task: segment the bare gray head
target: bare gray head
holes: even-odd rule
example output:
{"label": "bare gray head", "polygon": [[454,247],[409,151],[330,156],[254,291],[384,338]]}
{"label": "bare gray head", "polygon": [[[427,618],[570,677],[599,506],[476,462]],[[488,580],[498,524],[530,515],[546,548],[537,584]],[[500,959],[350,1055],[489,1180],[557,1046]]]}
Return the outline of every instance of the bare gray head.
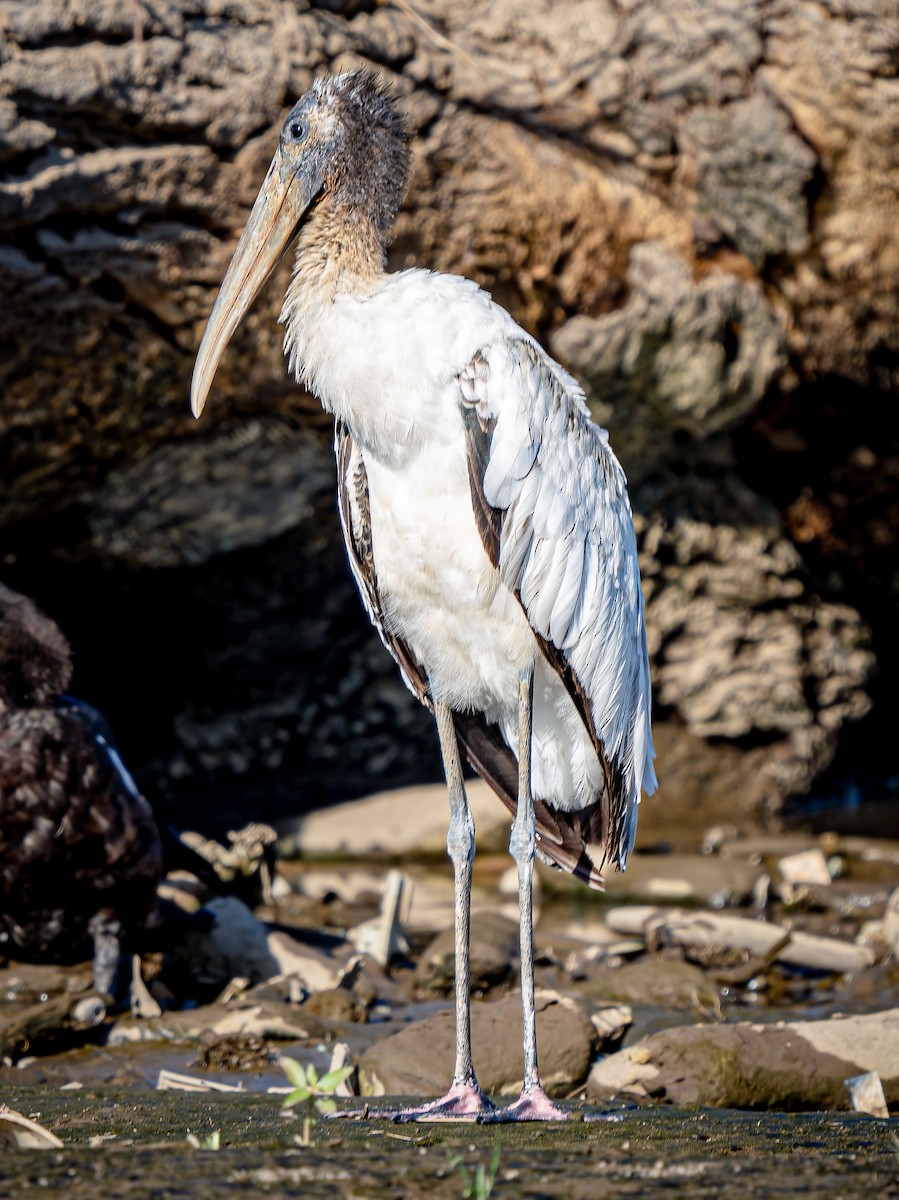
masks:
{"label": "bare gray head", "polygon": [[292,109],[283,126],[280,145],[282,153],[295,160],[307,176],[314,200],[325,198],[338,207],[351,209],[356,215],[372,222],[385,239],[389,234],[407,189],[410,156],[407,125],[386,85],[374,73],[362,70],[316,81]]}
{"label": "bare gray head", "polygon": [[386,86],[371,72],[363,70],[317,80],[293,108],[283,125],[278,147],[225,276],[198,353],[191,390],[193,414],[199,417],[220,359],[235,329],[303,223],[319,214],[344,223],[347,230],[380,266],[386,241],[406,192],[410,160],[407,126]]}

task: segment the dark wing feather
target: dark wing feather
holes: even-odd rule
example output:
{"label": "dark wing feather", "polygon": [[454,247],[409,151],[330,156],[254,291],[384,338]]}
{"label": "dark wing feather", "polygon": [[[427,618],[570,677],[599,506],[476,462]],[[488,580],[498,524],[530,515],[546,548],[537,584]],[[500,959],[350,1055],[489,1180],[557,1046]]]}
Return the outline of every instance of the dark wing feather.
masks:
{"label": "dark wing feather", "polygon": [[[485,549],[493,566],[499,566],[500,541],[502,522],[502,512],[491,505],[487,499],[483,487],[483,479],[489,463],[491,439],[495,422],[491,419],[483,416],[475,405],[465,404],[461,411],[465,429],[469,480],[473,512]],[[476,377],[479,370],[483,370],[486,364],[479,354],[470,364],[469,371]]]}
{"label": "dark wing feather", "polygon": [[[536,823],[537,852],[543,862],[574,875],[596,890],[603,890],[603,879],[585,848],[590,841],[592,815],[589,810],[565,812],[554,809],[542,800],[534,798]],[[480,714],[456,714],[454,719],[457,736],[470,764],[495,792],[514,816],[517,810],[518,766],[516,758],[502,738],[496,726],[488,724]]]}
{"label": "dark wing feather", "polygon": [[388,629],[382,611],[372,548],[367,475],[363,459],[348,430],[342,422],[338,422],[335,431],[335,450],[338,468],[338,507],[349,563],[368,615],[383,643],[399,666],[403,679],[422,704],[429,708],[433,708],[426,674],[407,644]]}

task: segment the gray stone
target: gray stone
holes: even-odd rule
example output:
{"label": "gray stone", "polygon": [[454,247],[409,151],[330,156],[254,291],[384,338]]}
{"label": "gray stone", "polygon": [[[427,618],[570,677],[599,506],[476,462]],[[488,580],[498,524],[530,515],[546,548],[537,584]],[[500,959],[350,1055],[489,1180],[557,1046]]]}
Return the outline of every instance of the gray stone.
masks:
{"label": "gray stone", "polygon": [[[517,964],[519,947],[519,923],[497,913],[480,912],[472,918],[470,954],[472,990],[483,991],[511,977]],[[415,974],[418,985],[432,991],[445,994],[452,990],[455,970],[454,959],[454,931],[449,929],[437,935],[421,956]]]}
{"label": "gray stone", "polygon": [[677,1104],[769,1109],[847,1109],[848,1100],[844,1082],[849,1076],[875,1070],[880,1074],[888,1102],[899,1102],[899,1008],[860,1017],[835,1017],[828,1020],[726,1025],[686,1026],[664,1030],[595,1064],[590,1074],[587,1093],[599,1100],[617,1096],[649,1096]]}
{"label": "gray stone", "polygon": [[716,1011],[718,1006],[718,991],[698,966],[677,959],[652,957],[640,961],[601,970],[591,980],[577,984],[578,994],[593,1001],[611,1001],[622,1002],[632,1006],[647,1005],[694,1013]]}
{"label": "gray stone", "polygon": [[[359,1066],[362,1095],[435,1096],[442,1094],[451,1081],[455,1041],[453,1012],[448,1011],[411,1025],[363,1052]],[[555,1096],[567,1095],[582,1083],[588,1071],[596,1035],[591,1022],[577,1003],[553,993],[537,993],[537,1028],[541,1073],[546,1091]],[[523,1078],[520,998],[514,995],[497,1001],[472,1004],[472,1037],[475,1068],[482,1087],[490,1094],[510,1095],[518,1093]]]}
{"label": "gray stone", "polygon": [[657,941],[668,941],[694,952],[717,948],[744,951],[758,958],[837,974],[859,971],[873,964],[876,956],[872,948],[829,937],[821,937],[768,922],[710,912],[691,912],[642,906],[614,909],[607,914],[607,923],[618,932],[628,934],[640,933]]}
{"label": "gray stone", "polygon": [[[320,856],[369,857],[380,855],[400,856],[417,853],[445,854],[449,809],[446,787],[442,783],[387,791],[305,814],[297,819],[280,823],[279,830],[305,858]],[[477,844],[494,845],[497,832],[507,843],[510,820],[506,809],[487,785],[479,780],[468,783],[466,789],[475,825]]]}
{"label": "gray stone", "polygon": [[721,908],[745,903],[751,898],[756,882],[763,873],[762,867],[747,863],[727,861],[706,855],[688,854],[653,855],[636,853],[630,857],[626,872],[606,879],[606,894],[616,902],[624,900],[697,902]]}
{"label": "gray stone", "polygon": [[681,128],[687,171],[695,172],[697,201],[695,225],[699,240],[713,241],[722,235],[759,267],[767,256],[787,252],[798,254],[806,250],[810,242],[808,201],[804,192],[816,168],[816,155],[796,133],[788,114],[768,96],[756,95],[719,109],[704,107],[693,108]]}
{"label": "gray stone", "polygon": [[205,910],[213,916],[214,922],[208,930],[194,929],[185,934],[176,951],[198,983],[224,985],[234,977],[245,976],[254,984],[280,973],[279,962],[269,945],[269,931],[237,897],[218,897],[205,904]]}

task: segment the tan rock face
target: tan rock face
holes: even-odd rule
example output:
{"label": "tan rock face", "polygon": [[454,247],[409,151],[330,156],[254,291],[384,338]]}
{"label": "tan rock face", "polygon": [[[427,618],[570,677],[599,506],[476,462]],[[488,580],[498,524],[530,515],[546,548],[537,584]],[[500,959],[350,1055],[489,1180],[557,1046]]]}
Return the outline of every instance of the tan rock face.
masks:
{"label": "tan rock face", "polygon": [[[890,678],[894,653],[887,635],[899,518],[894,482],[899,453],[884,394],[845,390],[893,387],[899,346],[897,172],[893,85],[894,26],[875,4],[823,8],[788,0],[773,21],[761,0],[681,8],[650,3],[438,3],[423,20],[400,6],[349,6],[343,13],[279,0],[221,5],[173,0],[164,7],[99,2],[71,7],[35,0],[6,5],[0,81],[0,457],[11,486],[0,496],[4,578],[39,599],[75,638],[80,682],[109,711],[141,780],[179,803],[215,801],[224,826],[266,803],[269,814],[437,774],[433,737],[366,628],[346,574],[333,507],[328,421],[286,377],[276,316],[290,266],[285,262],[224,360],[206,423],[194,426],[185,403],[192,359],[216,288],[274,146],[282,114],[317,72],[362,61],[377,65],[395,84],[416,130],[414,177],[390,261],[465,273],[479,280],[579,376],[629,475],[640,538],[656,693],[664,802],[746,812],[806,788],[833,759],[845,730],[870,709],[874,668]],[[178,611],[178,631],[163,633],[157,614]],[[107,652],[116,623],[128,652]]]}
{"label": "tan rock face", "polygon": [[882,6],[861,4],[850,21],[829,19],[805,5],[791,6],[771,38],[768,59],[759,76],[814,151],[823,175],[815,207],[814,251],[802,256],[791,276],[783,276],[782,291],[798,317],[797,342],[809,367],[820,372],[834,372],[854,378],[895,385],[895,367],[871,358],[875,347],[896,344],[895,278],[899,265],[899,242],[896,231],[895,183],[899,176],[899,148],[895,134],[895,70],[888,65],[897,43],[895,13]]}
{"label": "tan rock face", "polygon": [[[816,773],[832,759],[840,728],[868,712],[870,700],[866,685],[874,665],[868,632],[856,611],[843,604],[826,604],[813,594],[796,546],[780,534],[762,497],[748,497],[733,477],[717,489],[694,482],[674,486],[664,495],[657,492],[658,509],[643,530],[641,566],[647,600],[647,622],[657,701],[678,713],[694,737],[732,740],[762,736],[767,743],[764,754],[756,757],[764,777],[753,782],[767,800],[808,788]],[[731,523],[741,509],[746,523]],[[754,504],[758,506],[755,521],[747,510]]]}

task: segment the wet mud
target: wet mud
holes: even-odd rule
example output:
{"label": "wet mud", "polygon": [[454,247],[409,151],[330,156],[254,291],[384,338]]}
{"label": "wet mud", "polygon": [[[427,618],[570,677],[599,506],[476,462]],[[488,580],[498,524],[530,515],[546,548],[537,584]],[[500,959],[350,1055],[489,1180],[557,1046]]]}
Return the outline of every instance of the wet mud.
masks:
{"label": "wet mud", "polygon": [[[685,1200],[726,1196],[836,1200],[856,1196],[899,1197],[899,1122],[842,1114],[791,1115],[647,1107],[578,1108],[585,1120],[559,1124],[491,1128],[453,1123],[403,1126],[377,1120],[374,1108],[370,1120],[316,1121],[312,1146],[299,1146],[301,1121],[282,1115],[277,1098],[255,1095],[199,1096],[93,1088],[74,1094],[26,1087],[6,1087],[3,1098],[13,1108],[37,1117],[64,1141],[63,1149],[48,1151],[0,1150],[0,1199],[64,1194],[72,1200],[104,1200],[108,1197],[149,1197],[340,1196],[355,1200],[401,1197],[464,1197],[480,1163],[487,1167],[499,1142],[499,1161],[492,1193],[497,1197],[564,1197],[574,1200],[677,1195]],[[189,1133],[201,1142],[219,1131],[219,1150],[196,1149],[187,1142]]]}
{"label": "wet mud", "polygon": [[[887,1034],[895,1014],[899,934],[899,845],[881,840],[711,830],[671,846],[649,837],[627,876],[612,878],[606,897],[596,897],[558,877],[541,873],[537,930],[537,981],[561,1032],[541,1028],[541,1064],[563,1103],[585,1119],[559,1124],[492,1128],[456,1123],[398,1125],[378,1117],[379,1096],[337,1100],[342,1107],[370,1104],[369,1120],[314,1121],[310,1145],[303,1144],[303,1114],[283,1112],[281,1054],[327,1073],[341,1043],[364,1092],[438,1094],[451,1070],[452,890],[442,858],[412,852],[403,867],[407,899],[392,918],[386,908],[387,865],[370,845],[341,863],[320,855],[280,863],[278,896],[250,911],[206,897],[216,922],[207,937],[144,956],[130,1009],[111,1009],[96,1022],[77,1002],[90,996],[87,966],[0,964],[0,1103],[51,1131],[64,1144],[40,1151],[15,1148],[0,1137],[0,1200],[34,1194],[81,1200],[235,1196],[478,1197],[476,1178],[499,1148],[494,1197],[612,1198],[640,1196],[809,1198],[899,1197],[899,1120],[849,1112],[843,1080],[864,1070],[878,1071],[894,1110],[899,1077]],[[474,1004],[475,1060],[497,1094],[517,1091],[521,1059],[514,902],[503,882],[509,860],[494,852],[488,827],[476,866],[472,958],[482,979]],[[746,1041],[744,1061],[734,1058],[717,1097],[707,1091],[716,1057],[688,1055],[695,1043],[736,1036]],[[809,1059],[802,1089],[758,1072],[784,1068],[784,1039]],[[849,1026],[857,1015],[874,1021],[873,1049],[862,1063]],[[183,877],[170,877],[168,895],[198,904]],[[372,955],[395,934],[401,940],[382,965]],[[838,1059],[825,1097],[820,1068]],[[605,1070],[629,1055],[620,1072],[610,1083]],[[843,1030],[848,1046],[821,1041]],[[692,1080],[707,1090],[684,1092]]]}

